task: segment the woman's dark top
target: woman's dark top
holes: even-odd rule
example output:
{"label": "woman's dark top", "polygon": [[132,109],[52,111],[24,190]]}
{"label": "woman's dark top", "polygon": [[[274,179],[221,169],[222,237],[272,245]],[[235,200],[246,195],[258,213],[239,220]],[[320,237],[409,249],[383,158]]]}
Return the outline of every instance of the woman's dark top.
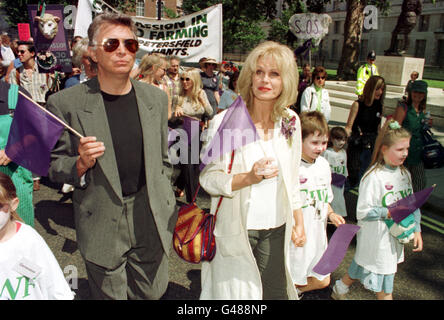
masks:
{"label": "woman's dark top", "polygon": [[357,134],[361,132],[364,134],[377,134],[379,125],[381,124],[382,106],[380,100],[374,100],[372,106],[366,106],[363,101],[358,101],[359,105],[358,112],[353,124],[352,129],[352,133]]}

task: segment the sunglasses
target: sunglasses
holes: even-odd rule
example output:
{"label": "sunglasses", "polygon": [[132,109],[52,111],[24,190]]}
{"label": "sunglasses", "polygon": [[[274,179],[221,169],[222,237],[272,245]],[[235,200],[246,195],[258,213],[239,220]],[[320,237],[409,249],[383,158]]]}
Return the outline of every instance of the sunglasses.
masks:
{"label": "sunglasses", "polygon": [[24,54],[28,51],[22,50],[18,50],[18,53],[23,54]]}
{"label": "sunglasses", "polygon": [[183,81],[189,81],[192,79],[188,78],[181,77],[180,80]]}
{"label": "sunglasses", "polygon": [[324,75],[323,77],[317,76],[316,79],[318,80],[322,80],[320,79],[325,80],[326,78]]}
{"label": "sunglasses", "polygon": [[[112,52],[116,50],[119,47],[120,43],[120,39],[111,38],[107,39],[103,39],[102,44],[104,51],[108,52]],[[136,53],[137,52],[139,48],[139,44],[137,40],[133,39],[124,39],[123,42],[124,45],[127,50],[132,53]]]}

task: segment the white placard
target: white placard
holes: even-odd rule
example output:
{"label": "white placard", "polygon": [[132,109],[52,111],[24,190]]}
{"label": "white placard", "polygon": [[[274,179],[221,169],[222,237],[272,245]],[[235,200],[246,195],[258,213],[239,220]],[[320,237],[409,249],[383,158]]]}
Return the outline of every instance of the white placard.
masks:
{"label": "white placard", "polygon": [[132,18],[136,25],[140,48],[138,56],[142,55],[148,52],[157,52],[162,53],[168,56],[173,55],[178,56],[183,62],[198,62],[201,57],[210,57],[221,63],[222,59],[222,4],[218,4],[187,16],[182,16],[176,19],[160,20],[137,16]]}
{"label": "white placard", "polygon": [[314,44],[317,46],[322,39],[328,32],[328,27],[332,20],[328,14],[306,13],[296,14],[291,17],[289,21],[289,27],[293,34],[300,40],[304,40],[313,39]]}

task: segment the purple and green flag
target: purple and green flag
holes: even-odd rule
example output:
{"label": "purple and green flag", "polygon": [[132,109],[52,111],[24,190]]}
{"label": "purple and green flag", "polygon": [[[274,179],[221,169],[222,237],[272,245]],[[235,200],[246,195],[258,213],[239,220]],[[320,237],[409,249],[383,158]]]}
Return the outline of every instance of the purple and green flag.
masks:
{"label": "purple and green flag", "polygon": [[14,162],[36,174],[43,176],[47,176],[50,162],[50,154],[65,127],[32,101],[19,94],[18,100],[11,125],[7,144],[5,150],[6,155]]}
{"label": "purple and green flag", "polygon": [[223,119],[217,131],[212,140],[206,149],[201,159],[200,170],[203,170],[204,167],[225,153],[230,152],[240,147],[260,139],[255,126],[250,116],[244,101],[240,95],[227,110]]}
{"label": "purple and green flag", "polygon": [[391,218],[398,224],[405,218],[423,205],[427,200],[431,194],[434,189],[435,185],[433,186],[414,193],[411,195],[399,200],[392,204],[387,206],[388,210],[389,208]]}

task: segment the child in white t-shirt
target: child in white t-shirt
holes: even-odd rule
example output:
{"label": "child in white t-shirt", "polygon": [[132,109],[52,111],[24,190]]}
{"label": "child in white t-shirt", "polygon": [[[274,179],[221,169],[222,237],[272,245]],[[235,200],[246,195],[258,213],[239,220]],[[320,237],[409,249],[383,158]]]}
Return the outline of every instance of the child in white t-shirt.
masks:
{"label": "child in white t-shirt", "polygon": [[344,128],[340,127],[333,127],[330,131],[329,142],[329,146],[323,154],[323,156],[329,163],[332,174],[332,181],[331,186],[333,194],[333,199],[330,204],[334,212],[346,218],[347,213],[344,195],[344,187],[347,176],[348,178],[347,163],[347,155],[344,149],[347,139],[347,134]]}
{"label": "child in white t-shirt", "polygon": [[74,295],[64,277],[59,265],[51,251],[41,236],[31,227],[19,221],[19,215],[15,212],[19,203],[14,185],[9,176],[0,172],[0,300],[72,300]]}
{"label": "child in white t-shirt", "polygon": [[[337,280],[333,288],[332,299],[345,299],[351,284],[358,279],[368,289],[375,292],[378,300],[392,300],[394,277],[397,270],[397,264],[404,261],[404,248],[403,243],[413,238],[414,252],[422,251],[423,245],[420,224],[420,213],[419,208],[398,224],[393,223],[388,206],[413,193],[410,172],[402,165],[407,156],[411,135],[394,120],[388,120],[381,131],[376,140],[370,168],[365,174],[360,182],[357,209],[357,218],[360,229],[357,234],[357,242],[355,256],[347,272],[341,279]],[[403,234],[409,237],[403,238],[394,234],[392,227],[397,231],[404,229]],[[407,226],[402,224],[406,221],[410,221]]]}
{"label": "child in white t-shirt", "polygon": [[312,269],[318,262],[327,248],[328,244],[326,229],[327,219],[337,226],[346,222],[343,218],[334,212],[330,205],[333,195],[331,189],[331,173],[329,163],[320,155],[326,150],[328,139],[328,125],[322,113],[315,111],[301,113],[300,117],[302,130],[302,159],[299,174],[301,199],[303,203],[302,208],[306,241],[304,247],[297,247],[290,243],[290,273],[293,281],[299,293],[325,288],[330,284],[330,274],[322,275],[315,273]]}

